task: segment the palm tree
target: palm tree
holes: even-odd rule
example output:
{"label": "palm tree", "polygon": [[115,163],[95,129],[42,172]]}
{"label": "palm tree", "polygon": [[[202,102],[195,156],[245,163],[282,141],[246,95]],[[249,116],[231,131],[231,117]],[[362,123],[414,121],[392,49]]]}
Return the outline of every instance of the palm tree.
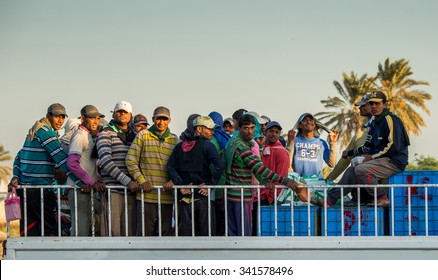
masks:
{"label": "palm tree", "polygon": [[328,99],[321,101],[325,108],[332,109],[336,111],[324,112],[320,112],[314,115],[326,125],[335,129],[341,132],[339,142],[341,148],[346,146],[352,137],[353,133],[357,133],[359,131],[362,124],[362,118],[359,113],[358,108],[353,104],[360,100],[365,94],[375,89],[374,83],[377,77],[370,77],[366,74],[359,76],[352,71],[349,75],[343,72],[343,87],[338,81],[334,81],[333,83],[341,97],[328,97]]}
{"label": "palm tree", "polygon": [[410,62],[404,59],[397,60],[391,63],[387,57],[383,65],[379,63],[377,77],[379,80],[381,85],[378,89],[387,95],[388,103],[388,108],[402,120],[408,133],[408,134],[421,135],[421,127],[425,127],[426,125],[422,117],[415,111],[413,106],[418,107],[430,115],[430,111],[425,104],[425,100],[431,100],[432,95],[424,91],[416,89],[412,89],[413,86],[425,85],[429,85],[429,83],[425,81],[417,81],[410,78],[413,73],[410,66],[407,64]]}
{"label": "palm tree", "polygon": [[[6,184],[8,183],[8,179],[7,178],[11,176],[12,167],[10,166],[4,165],[0,165],[0,181],[4,182]],[[6,161],[12,159],[11,154],[10,156],[9,151],[4,151],[4,146],[0,144],[0,162]]]}

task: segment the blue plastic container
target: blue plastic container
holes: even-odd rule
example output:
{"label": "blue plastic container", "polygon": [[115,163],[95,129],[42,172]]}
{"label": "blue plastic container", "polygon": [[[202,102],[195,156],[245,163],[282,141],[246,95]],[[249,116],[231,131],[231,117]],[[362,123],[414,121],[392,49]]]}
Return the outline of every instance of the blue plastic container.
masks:
{"label": "blue plastic container", "polygon": [[[375,236],[375,216],[374,207],[361,206],[360,209],[360,220],[359,218],[358,207],[344,207],[344,236],[359,236],[359,220],[360,222],[360,236]],[[342,236],[341,206],[334,206],[327,209],[327,236]],[[385,227],[384,208],[379,207],[377,210],[377,236],[383,236]],[[324,208],[321,211],[321,219],[322,223],[321,225],[322,235],[325,235],[325,217]]]}
{"label": "blue plastic container", "polygon": [[[425,207],[411,207],[411,212],[410,216],[411,222],[411,236],[426,236],[426,214]],[[394,207],[394,236],[409,236],[409,216],[408,207]],[[428,235],[438,235],[438,207],[432,206],[434,207],[428,207]],[[392,234],[392,222],[390,225],[390,234]],[[392,216],[389,220],[392,221]]]}
{"label": "blue plastic container", "polygon": [[[291,218],[291,206],[277,206],[277,236],[309,236],[309,227],[308,223],[309,219],[308,210],[308,206],[293,206],[293,215],[294,219],[292,225]],[[274,206],[261,206],[261,236],[275,236],[275,217]],[[319,218],[319,214],[320,212],[319,207],[311,206],[310,209],[310,236],[314,236],[318,234]]]}
{"label": "blue plastic container", "polygon": [[[409,171],[405,171],[394,175],[389,178],[389,184],[438,184],[438,170],[411,170]],[[411,206],[414,207],[424,207],[426,199],[426,188],[422,187],[410,187],[408,190],[408,187],[394,187],[394,207],[407,207],[409,202],[409,190],[410,188]],[[428,206],[433,206],[438,207],[438,187],[428,187],[427,190],[427,196]],[[391,193],[389,189],[388,191],[389,197],[391,197]]]}

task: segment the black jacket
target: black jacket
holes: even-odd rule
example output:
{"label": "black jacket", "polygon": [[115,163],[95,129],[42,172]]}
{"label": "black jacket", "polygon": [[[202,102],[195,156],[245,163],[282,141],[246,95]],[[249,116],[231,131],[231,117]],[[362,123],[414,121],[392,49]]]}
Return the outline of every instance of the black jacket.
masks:
{"label": "black jacket", "polygon": [[[195,138],[196,144],[189,150],[184,151],[183,148],[184,142],[179,143],[174,149],[167,163],[167,171],[171,179],[175,185],[187,185],[191,184],[195,185],[199,185],[203,183],[206,185],[215,185],[219,181],[224,169],[224,164],[214,145],[210,142],[201,138]],[[199,197],[198,191],[195,191],[195,198]],[[178,192],[179,197],[182,195]]]}
{"label": "black jacket", "polygon": [[392,163],[398,167],[402,172],[408,163],[408,147],[410,144],[409,138],[402,122],[397,116],[392,113],[386,108],[381,115],[377,116],[371,124],[367,139],[363,146],[348,152],[348,156],[356,156],[365,154],[369,154],[374,158],[388,157]]}

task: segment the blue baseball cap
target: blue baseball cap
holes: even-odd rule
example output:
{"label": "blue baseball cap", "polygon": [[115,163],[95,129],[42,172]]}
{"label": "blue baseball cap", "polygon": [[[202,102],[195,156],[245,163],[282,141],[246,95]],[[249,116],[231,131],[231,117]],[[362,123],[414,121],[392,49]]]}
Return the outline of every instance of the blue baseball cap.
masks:
{"label": "blue baseball cap", "polygon": [[280,128],[278,129],[282,130],[282,128],[280,124],[276,121],[272,121],[268,123],[266,127],[266,130],[268,130],[273,127],[275,127],[273,126]]}

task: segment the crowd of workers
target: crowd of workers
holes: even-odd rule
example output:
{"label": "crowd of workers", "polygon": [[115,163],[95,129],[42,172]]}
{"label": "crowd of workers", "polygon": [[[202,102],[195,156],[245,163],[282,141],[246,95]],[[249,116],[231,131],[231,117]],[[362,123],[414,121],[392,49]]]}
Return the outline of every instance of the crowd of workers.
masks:
{"label": "crowd of workers", "polygon": [[[9,187],[51,185],[68,185],[74,187],[63,190],[67,205],[78,205],[70,214],[69,234],[73,236],[91,236],[93,227],[100,236],[172,236],[176,230],[179,236],[203,236],[214,235],[245,236],[256,235],[255,221],[258,205],[271,205],[281,189],[274,186],[283,184],[294,192],[299,200],[320,206],[331,207],[341,198],[340,188],[332,188],[325,199],[314,199],[308,195],[307,187],[287,176],[292,171],[302,176],[314,175],[319,178],[334,181],[343,173],[338,183],[343,186],[343,195],[352,194],[351,204],[374,202],[375,188],[362,188],[360,192],[347,186],[357,184],[376,185],[379,181],[404,170],[407,164],[409,139],[401,120],[388,110],[386,95],[378,90],[366,95],[354,105],[359,107],[360,115],[367,119],[359,134],[355,135],[337,163],[335,149],[340,132],[328,128],[310,113],[301,114],[294,127],[287,132],[287,137],[282,137],[283,125],[267,116],[243,109],[236,110],[230,119],[215,111],[207,115],[191,114],[187,120],[187,128],[178,136],[170,131],[171,114],[168,108],[160,106],[153,111],[151,124],[143,114],[133,114],[132,105],[126,101],[116,102],[110,122],[105,122],[105,116],[95,105],[86,105],[81,109],[79,118],[71,118],[63,125],[68,116],[65,107],[58,103],[50,105],[45,116],[36,122],[29,131],[23,146],[15,158],[12,178]],[[21,222],[20,232],[29,236],[58,235],[58,202],[54,191],[48,188],[28,187],[16,190],[22,198],[22,218],[26,210],[26,224]],[[377,188],[377,206],[389,206],[389,201],[385,189]],[[259,192],[254,189],[240,187],[253,185],[264,186]],[[323,173],[325,164],[333,169],[329,175]],[[319,136],[324,129],[329,135],[326,141]],[[209,188],[216,185],[237,187],[221,188]],[[352,158],[357,158],[355,166],[349,166]],[[64,134],[61,138],[57,132],[64,127]],[[23,205],[26,192],[26,207]],[[125,186],[127,190],[114,186]]]}

